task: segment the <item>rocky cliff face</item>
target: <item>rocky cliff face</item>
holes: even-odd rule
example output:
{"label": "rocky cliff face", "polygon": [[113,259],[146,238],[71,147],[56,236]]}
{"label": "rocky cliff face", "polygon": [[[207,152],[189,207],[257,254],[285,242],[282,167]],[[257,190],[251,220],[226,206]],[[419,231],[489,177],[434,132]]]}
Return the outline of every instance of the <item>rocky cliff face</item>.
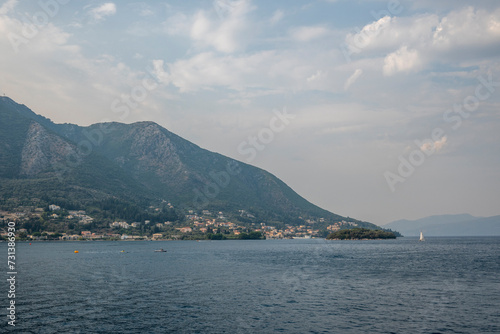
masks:
{"label": "rocky cliff face", "polygon": [[32,177],[42,173],[50,171],[55,165],[60,164],[66,160],[67,156],[75,151],[74,147],[64,140],[55,134],[51,133],[38,123],[32,122],[27,132],[25,142],[22,150],[21,157],[20,175]]}
{"label": "rocky cliff face", "polygon": [[148,122],[138,123],[127,132],[122,140],[131,142],[128,155],[115,158],[118,161],[137,161],[135,168],[136,172],[151,172],[162,178],[181,177],[185,179],[189,177],[185,166],[181,160],[174,145],[157,124]]}

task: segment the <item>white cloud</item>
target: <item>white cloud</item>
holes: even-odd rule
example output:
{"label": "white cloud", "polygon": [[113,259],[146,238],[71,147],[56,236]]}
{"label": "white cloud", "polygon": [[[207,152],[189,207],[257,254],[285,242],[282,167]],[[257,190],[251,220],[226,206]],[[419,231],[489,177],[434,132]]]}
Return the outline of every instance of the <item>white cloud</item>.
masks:
{"label": "white cloud", "polygon": [[442,150],[447,143],[447,138],[448,137],[444,136],[442,138],[434,142],[426,142],[420,146],[420,150],[426,152],[438,152]]}
{"label": "white cloud", "polygon": [[301,27],[293,29],[292,33],[292,37],[296,40],[301,42],[305,42],[322,37],[328,33],[328,29],[325,28],[320,26],[304,26],[306,27]]}
{"label": "white cloud", "polygon": [[[236,150],[237,143],[267,126],[272,109],[285,106],[297,117],[259,157],[261,165],[286,176],[288,171],[317,166],[313,179],[301,184],[292,172],[287,175],[291,185],[308,189],[325,187],[315,198],[331,198],[331,188],[340,188],[338,202],[359,190],[351,190],[356,178],[370,178],[367,204],[387,188],[382,177],[384,170],[395,168],[405,145],[417,138],[427,138],[432,128],[451,125],[443,121],[443,112],[474,92],[478,76],[493,68],[493,83],[500,79],[496,48],[500,47],[498,36],[499,11],[464,8],[448,0],[449,6],[438,10],[433,7],[415,11],[405,5],[404,17],[387,17],[368,24],[346,37],[346,30],[335,28],[329,14],[317,10],[334,9],[339,6],[287,4],[281,7],[262,5],[255,14],[250,1],[217,0],[183,5],[151,3],[151,11],[137,3],[120,6],[121,20],[114,20],[115,29],[105,31],[106,26],[90,26],[80,23],[111,17],[89,15],[92,9],[112,0],[100,0],[83,9],[80,2],[70,2],[64,11],[75,15],[60,15],[49,23],[15,55],[7,37],[10,32],[20,33],[23,27],[20,11],[39,10],[34,4],[3,0],[0,5],[0,86],[3,92],[57,122],[94,123],[106,118],[129,123],[140,119],[156,121],[182,136],[213,150],[241,159]],[[492,94],[453,136],[454,158],[470,149],[479,157],[492,156],[498,142],[498,95]],[[111,107],[113,99],[130,96],[146,76],[146,83],[155,83],[145,71],[150,59],[157,59],[152,64],[155,75],[162,83],[126,115],[114,112]],[[446,152],[451,143],[445,138],[432,138],[424,149]],[[352,26],[370,14],[361,8],[358,12],[352,11],[343,23]],[[350,43],[351,51],[360,50],[347,63],[338,47],[343,41]],[[436,162],[422,169],[423,173],[442,163],[448,167],[447,156],[441,156]],[[121,32],[135,28],[142,38],[123,38]],[[375,212],[389,202],[378,199],[370,208]],[[345,213],[356,215],[356,208],[345,200]],[[451,167],[465,175],[468,170],[454,163]],[[69,26],[75,18],[80,18],[79,30]],[[415,76],[414,71],[430,67],[430,71]],[[297,155],[307,162],[298,165],[293,160]],[[497,162],[488,171],[497,176]],[[100,47],[106,40],[112,42],[109,48]],[[130,50],[131,40],[141,49]],[[276,161],[281,154],[284,168]],[[483,160],[477,163],[486,167],[489,161]],[[117,13],[113,11],[102,11],[100,15]],[[373,168],[363,169],[368,160]],[[411,189],[413,180],[404,186]],[[404,214],[402,210],[390,215]]]}
{"label": "white cloud", "polygon": [[[375,46],[373,45],[380,45],[382,41],[380,41],[380,35],[384,32],[389,31],[393,20],[395,20],[388,16],[386,16],[374,22],[364,26],[361,30],[354,34],[352,33],[347,34],[345,41],[350,51],[357,54],[358,53],[369,50]],[[393,42],[392,38],[390,42]]]}
{"label": "white cloud", "polygon": [[439,140],[434,143],[434,148],[437,150],[435,151],[440,151],[447,143],[447,137],[445,136]]}
{"label": "white cloud", "polygon": [[171,16],[166,19],[162,24],[164,32],[170,35],[177,35],[182,34],[191,29],[191,25],[190,24],[189,19],[185,14],[178,12]]}
{"label": "white cloud", "polygon": [[[232,2],[222,1],[217,1],[214,5],[219,15],[219,19],[212,19],[208,12],[201,10],[194,15],[190,31],[190,36],[198,45],[211,47],[218,51],[225,53],[231,53],[243,48],[244,44],[248,41],[250,33],[249,27],[249,23],[246,17],[254,8],[250,5],[250,1],[241,0]],[[223,3],[223,5],[215,6],[219,3]]]}
{"label": "white cloud", "polygon": [[238,90],[246,87],[258,84],[252,76],[256,74],[254,70],[266,63],[266,59],[272,58],[272,54],[264,53],[246,57],[230,57],[232,56],[219,57],[210,52],[205,52],[188,59],[179,60],[174,63],[168,65],[168,70],[164,70],[163,61],[159,60],[154,61],[155,71],[159,80],[166,84],[171,84],[177,87],[182,92],[195,91],[201,89],[211,89],[215,87],[225,87]]}
{"label": "white cloud", "polygon": [[5,15],[14,9],[18,2],[18,0],[7,0],[0,8],[0,15]]}
{"label": "white cloud", "polygon": [[115,4],[111,2],[109,2],[101,5],[95,8],[94,8],[89,12],[92,17],[96,22],[101,21],[107,17],[116,14],[117,9]]}
{"label": "white cloud", "polygon": [[153,62],[154,73],[158,81],[163,83],[164,84],[168,85],[170,82],[169,75],[164,69],[164,61],[162,60],[153,60],[152,64]]}
{"label": "white cloud", "polygon": [[347,91],[352,84],[362,75],[363,71],[362,69],[356,69],[352,75],[347,79],[344,86],[344,90],[346,90]]}
{"label": "white cloud", "polygon": [[282,20],[284,16],[284,12],[280,10],[276,10],[270,20],[271,25],[272,24],[275,24]]}
{"label": "white cloud", "polygon": [[452,11],[441,17],[435,14],[418,14],[406,17],[386,17],[365,26],[357,32],[348,34],[345,39],[348,51],[360,58],[373,58],[385,54],[383,71],[386,76],[401,72],[423,69],[435,63],[447,62],[448,64],[471,60],[471,58],[484,59],[484,54],[492,54],[500,52],[500,8],[490,12],[472,7],[466,7],[461,9]]}
{"label": "white cloud", "polygon": [[316,73],[307,78],[307,82],[311,82],[319,80],[325,77],[326,76],[326,72],[319,70],[317,70]]}
{"label": "white cloud", "polygon": [[[130,89],[140,84],[144,74],[133,70],[125,64],[118,62],[113,56],[107,55],[88,57],[83,55],[81,46],[73,44],[70,34],[52,23],[48,23],[38,29],[36,35],[19,45],[19,53],[12,46],[8,38],[14,34],[21,34],[26,23],[20,20],[6,16],[0,14],[0,74],[0,85],[4,93],[15,100],[31,107],[37,112],[51,118],[57,122],[75,122],[79,124],[91,124],[106,118],[117,119],[117,115],[113,113],[110,107],[112,101],[124,93],[130,94]],[[62,109],[71,110],[71,113],[61,112]],[[131,111],[130,120],[134,117]]]}
{"label": "white cloud", "polygon": [[201,90],[212,90],[218,88],[225,88],[242,92],[247,89],[256,90],[274,91],[287,89],[301,91],[312,89],[331,91],[334,85],[327,81],[330,78],[326,75],[329,68],[333,68],[331,54],[311,53],[305,51],[299,52],[295,50],[274,50],[256,52],[252,54],[232,55],[221,55],[214,52],[203,52],[187,59],[180,59],[170,64],[156,59],[156,75],[166,84],[170,84],[178,88],[182,92],[189,92]]}
{"label": "white cloud", "polygon": [[76,48],[76,45],[67,45],[67,41],[70,35],[49,22],[43,25],[33,25],[24,20],[20,20],[3,14],[0,18],[0,46],[2,43],[2,55],[7,59],[13,50],[14,54],[30,51],[27,53],[38,52],[42,57],[56,47],[62,47],[68,50]]}
{"label": "white cloud", "polygon": [[417,70],[421,67],[421,62],[420,57],[418,51],[414,50],[409,50],[407,46],[403,46],[395,52],[391,53],[385,57],[384,61],[383,72],[384,75],[389,76],[393,75],[399,72],[408,72]]}
{"label": "white cloud", "polygon": [[487,45],[491,43],[500,43],[500,9],[490,13],[484,10],[476,10],[472,7],[467,7],[460,11],[456,11],[451,13],[442,19],[436,27],[433,36],[433,45],[438,49],[452,49],[461,46],[476,46]]}

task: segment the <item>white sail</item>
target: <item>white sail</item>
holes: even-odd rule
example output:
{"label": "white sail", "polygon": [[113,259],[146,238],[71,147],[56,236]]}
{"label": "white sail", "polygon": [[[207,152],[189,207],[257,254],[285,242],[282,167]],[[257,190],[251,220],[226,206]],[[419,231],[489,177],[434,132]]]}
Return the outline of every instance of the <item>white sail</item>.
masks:
{"label": "white sail", "polygon": [[420,233],[420,237],[419,241],[425,241],[422,231]]}

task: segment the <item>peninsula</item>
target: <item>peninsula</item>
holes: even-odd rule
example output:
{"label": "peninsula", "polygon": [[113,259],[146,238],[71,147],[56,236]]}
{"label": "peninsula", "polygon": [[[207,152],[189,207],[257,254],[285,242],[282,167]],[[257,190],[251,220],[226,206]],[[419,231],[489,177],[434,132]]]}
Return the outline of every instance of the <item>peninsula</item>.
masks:
{"label": "peninsula", "polygon": [[373,230],[362,228],[355,228],[353,229],[345,229],[339,230],[329,234],[327,237],[327,240],[371,240],[390,239],[394,239],[398,236],[395,233],[387,231],[379,230]]}

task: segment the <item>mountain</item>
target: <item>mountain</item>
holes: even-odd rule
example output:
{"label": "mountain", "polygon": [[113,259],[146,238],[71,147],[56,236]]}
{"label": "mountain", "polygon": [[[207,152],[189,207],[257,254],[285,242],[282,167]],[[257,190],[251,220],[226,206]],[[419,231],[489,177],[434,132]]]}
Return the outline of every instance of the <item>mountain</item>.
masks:
{"label": "mountain", "polygon": [[396,230],[405,236],[418,236],[421,230],[425,236],[500,236],[500,216],[486,217],[475,217],[468,214],[459,214],[457,215],[441,215],[431,216],[415,220],[398,220],[382,226],[385,228]]}
{"label": "mountain", "polygon": [[285,222],[296,225],[303,224],[308,218],[317,222],[324,228],[331,223],[344,220],[362,227],[377,228],[372,224],[334,214],[307,201],[275,176],[261,169],[204,149],[182,138],[153,122],[141,122],[126,124],[113,122],[96,124],[85,127],[72,124],[57,124],[6,97],[0,97],[0,207],[11,208],[21,205],[45,205],[56,203],[69,209],[98,208],[105,210],[106,205],[123,208],[120,212],[116,209],[113,218],[125,218],[127,210],[141,210],[157,203],[170,203],[179,210],[199,212],[203,209],[237,213],[247,212],[240,220],[275,222]]}

